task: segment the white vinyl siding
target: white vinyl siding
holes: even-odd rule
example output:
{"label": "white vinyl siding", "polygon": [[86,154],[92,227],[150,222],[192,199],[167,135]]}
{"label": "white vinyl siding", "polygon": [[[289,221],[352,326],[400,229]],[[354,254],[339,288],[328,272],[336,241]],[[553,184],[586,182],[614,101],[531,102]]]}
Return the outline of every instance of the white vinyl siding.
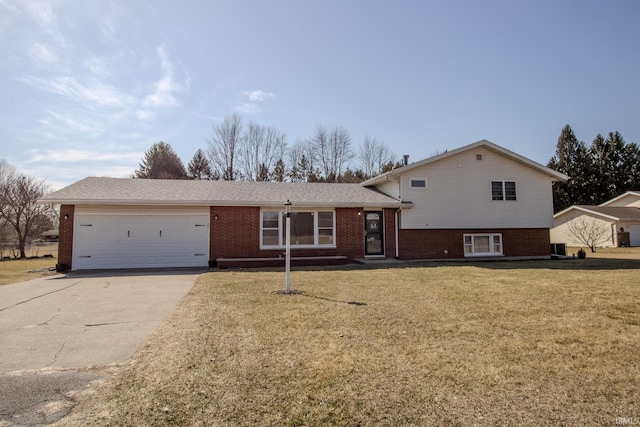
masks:
{"label": "white vinyl siding", "polygon": [[[401,177],[401,200],[414,203],[412,208],[402,210],[401,228],[406,229],[439,229],[462,228],[469,229],[512,228],[551,228],[553,220],[552,182],[550,176],[518,161],[485,148],[472,149],[414,169]],[[491,181],[516,182],[517,200],[501,203],[493,202],[490,192]],[[428,182],[428,188],[412,189],[410,185],[410,179],[424,179]],[[482,154],[483,161],[476,160],[476,154]]]}
{"label": "white vinyl siding", "polygon": [[[320,248],[324,247],[335,248],[335,215],[334,211],[325,211],[311,210],[309,211],[297,211],[291,213],[291,244],[293,248]],[[260,245],[261,249],[268,249],[283,248],[286,242],[285,229],[285,213],[281,211],[265,209],[261,211],[261,238]]]}
{"label": "white vinyl siding", "polygon": [[383,193],[395,198],[400,198],[400,181],[391,180],[381,183],[383,184],[378,184],[375,188]]}
{"label": "white vinyl siding", "polygon": [[615,220],[599,217],[594,215],[590,215],[585,212],[580,210],[573,209],[554,219],[554,225],[550,230],[550,239],[551,243],[565,243],[569,246],[574,247],[584,247],[585,245],[574,237],[569,230],[569,224],[574,221],[585,219],[590,222],[593,222],[594,226],[598,228],[602,227],[608,230],[608,237],[597,246],[608,247],[614,246],[615,242],[613,233],[617,231],[619,226],[616,226]]}
{"label": "white vinyl siding", "polygon": [[636,191],[635,193],[625,194],[624,196],[614,200],[603,203],[601,206],[614,207],[636,207],[640,208],[640,197]]}

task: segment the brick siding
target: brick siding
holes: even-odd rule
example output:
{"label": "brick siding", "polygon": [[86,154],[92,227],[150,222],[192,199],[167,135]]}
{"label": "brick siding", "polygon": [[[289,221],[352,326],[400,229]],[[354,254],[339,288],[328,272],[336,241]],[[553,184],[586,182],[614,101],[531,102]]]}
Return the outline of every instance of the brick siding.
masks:
{"label": "brick siding", "polygon": [[60,210],[59,238],[58,249],[58,264],[66,266],[66,269],[70,269],[72,264],[73,248],[74,213],[75,209],[75,205],[61,205]]}
{"label": "brick siding", "polygon": [[[503,255],[507,257],[527,257],[550,256],[550,244],[549,229],[500,229],[480,230],[476,229],[460,230],[425,230],[407,229],[399,230],[399,259],[433,259],[464,258],[464,250],[463,235],[478,233],[502,233]],[[443,252],[447,250],[447,255]]]}
{"label": "brick siding", "polygon": [[[210,261],[214,261],[219,258],[275,258],[284,257],[284,248],[278,249],[260,249],[260,228],[261,214],[260,207],[227,207],[211,206],[210,211]],[[310,248],[300,249],[292,247],[291,252],[294,257],[346,256],[349,261],[364,256],[364,221],[361,208],[336,208],[336,248]]]}

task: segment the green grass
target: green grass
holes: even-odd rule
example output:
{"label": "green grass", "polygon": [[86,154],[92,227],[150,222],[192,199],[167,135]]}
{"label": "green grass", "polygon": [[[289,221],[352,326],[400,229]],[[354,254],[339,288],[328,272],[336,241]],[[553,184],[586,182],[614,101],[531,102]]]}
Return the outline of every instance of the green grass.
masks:
{"label": "green grass", "polygon": [[216,272],[202,275],[182,304],[135,356],[130,364],[83,399],[64,425],[310,425],[614,425],[616,417],[640,417],[640,364],[637,360],[640,342],[640,260],[587,259],[583,260],[433,265],[381,269],[363,268],[296,271],[292,274],[293,295],[281,295],[285,280],[282,272]]}

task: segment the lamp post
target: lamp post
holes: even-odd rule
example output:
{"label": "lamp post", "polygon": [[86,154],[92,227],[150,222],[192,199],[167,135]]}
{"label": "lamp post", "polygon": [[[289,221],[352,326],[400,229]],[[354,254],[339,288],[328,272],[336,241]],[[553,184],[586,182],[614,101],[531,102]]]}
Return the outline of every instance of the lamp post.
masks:
{"label": "lamp post", "polygon": [[285,259],[286,281],[286,286],[285,293],[290,295],[290,231],[290,223],[291,207],[292,203],[289,200],[284,204],[285,208],[285,234],[286,232],[285,241]]}

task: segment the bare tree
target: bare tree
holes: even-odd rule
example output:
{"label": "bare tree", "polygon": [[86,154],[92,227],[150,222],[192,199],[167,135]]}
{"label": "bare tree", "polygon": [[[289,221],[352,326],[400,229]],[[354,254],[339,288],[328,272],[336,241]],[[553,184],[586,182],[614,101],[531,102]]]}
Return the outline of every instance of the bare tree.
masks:
{"label": "bare tree", "polygon": [[238,177],[236,166],[242,143],[243,126],[243,119],[237,114],[233,114],[224,118],[222,123],[214,125],[212,134],[208,142],[208,155],[212,165],[224,180],[236,180]]}
{"label": "bare tree", "polygon": [[327,182],[336,182],[338,177],[343,171],[345,167],[353,157],[353,153],[351,149],[351,138],[347,130],[342,127],[338,126],[329,129],[322,126],[317,126],[315,133],[312,138],[311,145],[313,149],[314,157],[317,161],[324,178]]}
{"label": "bare tree", "polygon": [[288,177],[293,182],[308,182],[310,174],[313,174],[313,151],[310,140],[297,139],[299,140],[289,149],[289,161],[290,167]]}
{"label": "bare tree", "polygon": [[239,159],[240,171],[243,179],[250,181],[264,180],[268,173],[273,170],[277,161],[282,158],[287,145],[286,140],[286,133],[280,131],[273,127],[266,127],[251,122],[248,125],[242,138],[242,142]]}
{"label": "bare tree", "polygon": [[9,193],[8,192],[9,185],[17,178],[17,169],[3,159],[0,159],[0,255],[4,256],[4,251],[8,249],[15,234],[11,226],[1,213],[7,211],[8,197]]}
{"label": "bare tree", "polygon": [[52,206],[39,204],[36,202],[51,190],[44,180],[17,174],[14,168],[13,173],[4,173],[0,187],[0,219],[14,230],[21,258],[26,258],[26,247],[29,240],[38,237],[43,232],[51,228],[52,224],[47,214]]}
{"label": "bare tree", "polygon": [[610,227],[606,223],[584,215],[567,222],[567,229],[570,236],[587,246],[591,249],[591,252],[596,252],[596,246],[607,241],[610,236]]}
{"label": "bare tree", "polygon": [[366,135],[363,141],[359,148],[359,160],[361,168],[367,177],[372,177],[380,174],[386,165],[395,160],[395,154],[382,142],[373,137]]}

